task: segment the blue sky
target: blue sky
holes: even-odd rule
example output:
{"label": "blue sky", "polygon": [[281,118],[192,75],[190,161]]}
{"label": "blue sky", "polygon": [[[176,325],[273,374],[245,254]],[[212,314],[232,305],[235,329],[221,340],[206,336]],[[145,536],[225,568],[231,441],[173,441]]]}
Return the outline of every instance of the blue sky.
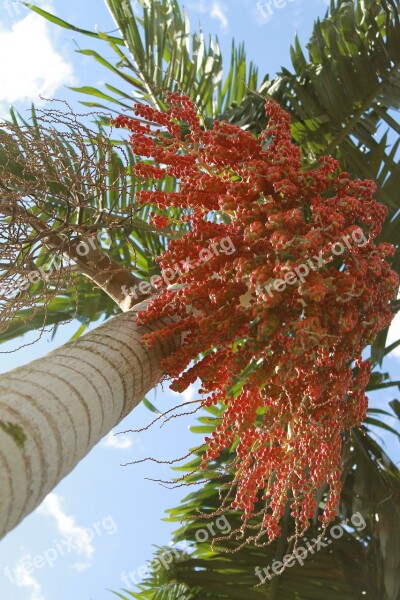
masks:
{"label": "blue sky", "polygon": [[[170,477],[168,469],[146,464],[122,468],[120,464],[151,455],[170,459],[186,453],[189,447],[197,445],[199,439],[188,431],[189,417],[163,427],[121,438],[106,437],[52,493],[40,507],[0,543],[0,596],[12,600],[69,600],[74,597],[84,600],[106,600],[113,597],[109,590],[122,588],[121,572],[130,573],[139,580],[138,571],[152,555],[152,544],[162,545],[169,542],[172,526],[161,521],[165,509],[177,505],[182,497],[182,490],[168,491],[144,477]],[[67,86],[93,85],[101,89],[109,75],[92,60],[75,52],[77,48],[93,47],[93,41],[49,25],[16,2],[0,1],[0,116],[7,117],[8,106],[12,103],[23,113],[32,101],[41,104],[39,97],[66,99],[75,111],[81,112],[77,94],[68,90]],[[217,34],[225,57],[229,63],[231,38],[245,42],[248,57],[259,66],[260,78],[268,72],[272,77],[280,67],[290,65],[289,47],[297,31],[303,46],[308,39],[314,19],[325,14],[327,0],[277,0],[269,12],[264,1],[242,0],[193,0],[185,3],[193,29],[201,22],[205,33]],[[102,0],[54,0],[37,4],[84,28],[111,31],[115,27]],[[68,340],[77,328],[74,323],[60,328],[52,342],[48,333],[35,344],[1,356],[0,372],[5,371],[39,357]],[[151,419],[151,413],[141,405],[124,421],[118,430],[141,427]],[[149,394],[149,399],[164,409],[183,400],[165,388]],[[28,575],[15,576],[13,569],[34,557],[36,565]],[[382,406],[397,395],[389,390],[375,395],[371,401],[374,406]],[[384,436],[391,457],[399,461],[398,444],[389,433]],[[398,379],[400,352],[386,361],[385,367]],[[33,334],[1,348],[8,351],[35,340]],[[400,324],[398,318],[391,334],[392,341],[400,337]],[[194,397],[195,391],[190,389],[184,400]],[[73,549],[65,544],[66,538],[73,542]]]}

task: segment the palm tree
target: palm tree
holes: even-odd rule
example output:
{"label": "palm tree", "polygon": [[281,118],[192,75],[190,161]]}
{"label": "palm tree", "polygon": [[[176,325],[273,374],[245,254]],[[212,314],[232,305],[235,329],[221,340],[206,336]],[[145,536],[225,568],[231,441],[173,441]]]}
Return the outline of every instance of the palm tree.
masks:
{"label": "palm tree", "polygon": [[[79,122],[73,114],[52,109],[43,114],[32,109],[31,124],[12,112],[10,121],[0,129],[0,213],[5,217],[2,232],[4,246],[2,310],[0,321],[3,342],[35,328],[41,329],[77,318],[82,324],[75,337],[79,337],[90,323],[129,309],[146,296],[140,292],[135,299],[120,290],[138,287],[142,280],[158,272],[155,259],[166,245],[167,238],[179,234],[182,224],[174,231],[156,232],[148,223],[151,207],[143,208],[131,202],[131,195],[139,185],[132,171],[135,161],[127,143],[113,141],[103,128],[110,122],[110,114],[96,117],[96,132]],[[104,435],[117,425],[163,377],[157,364],[180,343],[178,338],[147,352],[139,342],[144,330],[135,328],[134,314],[144,306],[139,303],[134,312],[116,317],[103,326],[45,357],[1,377],[0,426],[0,451],[2,459],[0,514],[0,537],[4,535],[19,523]],[[118,69],[91,50],[82,50],[116,73],[150,103],[161,107],[159,89],[175,89],[178,78],[196,95],[199,107],[213,119],[232,103],[240,103],[246,92],[245,82],[238,84],[236,75],[245,73],[244,48],[233,49],[232,67],[222,83],[222,60],[218,45],[207,46],[202,35],[194,36],[192,56],[188,54],[185,41],[189,34],[177,2],[164,1],[147,9],[143,2],[145,27],[157,33],[157,59],[148,36],[146,50],[142,46],[138,27],[129,3],[111,2],[107,4],[120,29],[122,38],[105,35],[104,39],[116,53]],[[63,266],[48,282],[38,278],[26,289],[24,274],[48,269],[55,257]],[[123,99],[117,102],[119,110],[129,108],[129,94],[108,85],[108,89]],[[107,231],[113,242],[109,252],[96,233]],[[164,74],[161,68],[154,68],[154,60],[169,60],[170,72]],[[71,27],[38,7],[36,11],[61,26]],[[256,89],[256,73],[251,65],[247,84]],[[177,183],[168,178],[160,184],[165,191],[171,191]],[[115,408],[110,412],[110,389],[116,389]],[[128,41],[134,54],[131,60],[122,50]],[[95,89],[83,88],[85,92],[110,100]],[[131,369],[129,356],[135,356],[136,373]],[[219,81],[219,90],[215,99],[212,86]],[[102,385],[92,385],[102,375]],[[102,107],[97,103],[89,102],[91,108]],[[102,39],[102,34],[86,34]]]}
{"label": "palm tree", "polygon": [[[120,31],[120,37],[86,31],[64,22],[41,9],[33,9],[56,24],[102,41],[115,55],[114,63],[93,50],[82,50],[112,72],[146,101],[163,108],[161,90],[181,90],[191,96],[210,121],[219,117],[258,133],[264,125],[262,98],[251,91],[274,97],[293,115],[293,138],[302,148],[306,163],[311,164],[322,154],[331,153],[338,157],[343,167],[359,178],[372,177],[378,181],[378,197],[389,207],[389,217],[381,237],[395,244],[400,215],[397,189],[400,178],[400,167],[396,160],[398,143],[387,143],[400,132],[393,114],[400,102],[398,75],[400,57],[398,8],[390,0],[333,1],[330,15],[315,25],[306,59],[297,41],[292,51],[293,73],[286,70],[258,85],[256,68],[247,64],[243,47],[233,46],[231,64],[227,77],[222,80],[222,59],[217,42],[207,45],[201,33],[192,35],[192,52],[188,51],[189,28],[176,0],[157,0],[149,6],[142,0],[143,20],[137,20],[128,2],[105,1]],[[161,377],[157,362],[173,348],[157,347],[152,355],[146,355],[139,342],[141,333],[135,327],[131,313],[114,317],[101,327],[42,359],[0,378],[0,386],[8,391],[0,406],[0,450],[9,467],[4,470],[3,535],[19,522],[104,434],[117,424]],[[83,201],[89,191],[87,180],[81,180],[80,197],[70,200],[65,188],[54,189],[56,165],[46,160],[49,185],[39,189],[27,179],[28,169],[21,169],[11,191],[26,192],[27,182],[36,207],[26,206],[25,223],[31,224],[26,235],[31,249],[33,240],[44,240],[39,254],[30,258],[40,267],[51,254],[62,252],[74,261],[74,272],[68,273],[69,288],[58,286],[54,295],[42,302],[40,289],[33,290],[40,298],[29,308],[19,307],[2,339],[16,337],[33,325],[53,324],[76,315],[83,322],[79,335],[90,321],[115,314],[122,301],[109,286],[113,276],[129,279],[134,268],[141,278],[156,272],[153,258],[161,249],[170,231],[159,237],[147,227],[147,213],[132,213],[124,201],[127,187],[136,183],[131,173],[117,168],[119,193],[115,194],[115,170],[122,156],[107,159],[106,174],[110,182],[92,197],[89,207]],[[352,433],[354,444],[346,459],[344,498],[348,506],[362,498],[370,514],[378,514],[382,525],[380,542],[370,552],[380,554],[379,588],[388,600],[395,600],[398,588],[395,577],[399,556],[393,549],[384,556],[382,549],[387,542],[395,548],[396,530],[387,531],[386,523],[399,508],[391,495],[398,492],[398,473],[366,431]],[[131,107],[131,94],[107,83],[108,94],[87,86],[78,90],[95,98],[83,103],[92,109],[99,108],[117,114]],[[114,238],[109,255],[101,243],[89,265],[74,260],[74,248],[100,225]],[[376,368],[393,347],[386,347],[386,332],[382,333],[372,347],[372,360]],[[150,359],[147,374],[139,387],[132,378],[131,355],[139,365]],[[65,173],[77,173],[68,140],[64,140]],[[393,386],[386,375],[375,370],[369,389]],[[104,384],[97,390],[87,366],[105,373]],[[108,385],[123,385],[116,394],[114,411],[108,404]],[[64,246],[56,237],[60,222],[72,234]],[[71,369],[77,374],[74,383],[57,392],[54,363],[58,380],[71,383]],[[65,294],[74,285],[83,301],[76,303]],[[179,584],[204,587],[198,575]],[[226,580],[236,567],[224,557],[227,573],[221,565]],[[17,144],[18,165],[27,156],[26,149]],[[98,351],[112,362],[99,370]],[[201,499],[203,510],[212,494],[207,486]],[[377,486],[374,490],[364,487],[369,475]],[[28,397],[24,382],[32,382],[32,397]],[[99,123],[101,140],[107,138],[102,128],[107,122]],[[190,576],[198,572],[198,565],[191,564]],[[11,501],[17,494],[21,498],[13,508]],[[363,557],[359,544],[353,555]],[[126,347],[132,333],[137,341]],[[134,161],[125,145],[129,165]],[[326,567],[320,564],[317,579]],[[23,129],[16,118],[13,127]],[[128,238],[134,249],[126,250]],[[399,255],[393,264],[399,270]],[[370,417],[379,423],[379,413]],[[216,572],[220,563],[211,562]],[[174,182],[162,183],[172,189]],[[50,231],[40,229],[46,222]],[[393,487],[388,493],[388,480]]]}
{"label": "palm tree", "polygon": [[[33,510],[54,487],[100,439],[128,414],[161,379],[160,360],[179,344],[178,339],[163,342],[150,350],[140,343],[143,333],[151,329],[136,326],[134,303],[143,308],[147,305],[140,287],[144,275],[152,271],[152,258],[143,248],[148,248],[156,256],[164,246],[163,237],[147,224],[148,212],[129,207],[127,188],[131,183],[130,171],[133,164],[124,164],[125,148],[117,147],[101,130],[95,133],[76,121],[75,117],[47,111],[43,116],[32,110],[33,124],[22,123],[13,113],[13,121],[5,124],[0,132],[0,212],[4,217],[2,224],[2,283],[0,327],[3,341],[19,335],[31,328],[41,328],[77,317],[82,323],[75,340],[45,357],[1,377],[0,426],[1,465],[0,534],[4,535]],[[116,313],[116,309],[125,311],[86,336],[78,337],[91,321]],[[113,251],[106,253],[99,233],[105,230],[113,237]],[[129,262],[134,259],[139,262],[138,277],[121,263],[121,253]],[[122,292],[125,287],[139,286],[136,300]],[[54,123],[68,126],[67,133],[56,132]],[[55,258],[60,262],[57,269],[51,267]],[[127,239],[132,253],[126,252]]]}

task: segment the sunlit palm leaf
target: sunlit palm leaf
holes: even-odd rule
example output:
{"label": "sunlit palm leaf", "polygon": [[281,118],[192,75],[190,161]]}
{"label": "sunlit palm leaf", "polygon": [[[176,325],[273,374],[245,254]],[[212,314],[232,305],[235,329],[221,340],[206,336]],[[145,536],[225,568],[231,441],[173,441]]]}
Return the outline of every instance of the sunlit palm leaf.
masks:
{"label": "sunlit palm leaf", "polygon": [[109,83],[105,84],[106,92],[87,86],[73,89],[95,97],[96,101],[83,102],[88,106],[106,108],[110,111],[121,112],[132,106],[133,99],[138,100],[143,99],[158,107],[164,107],[162,92],[166,90],[183,91],[195,101],[200,111],[210,118],[214,118],[229,108],[233,103],[240,104],[247,94],[247,87],[253,90],[257,89],[257,70],[251,62],[248,66],[243,45],[238,46],[232,45],[231,64],[224,80],[223,73],[222,57],[217,37],[206,42],[203,32],[191,33],[188,17],[176,0],[155,0],[149,3],[144,0],[138,0],[143,12],[141,16],[135,15],[130,1],[105,0],[111,14],[121,34],[121,39],[103,33],[87,32],[54,16],[40,8],[29,4],[33,10],[59,26],[103,40],[108,45],[107,56],[111,48],[115,60],[108,59],[92,49],[78,50],[83,54],[91,57],[107,69],[112,76],[121,80],[122,90]]}

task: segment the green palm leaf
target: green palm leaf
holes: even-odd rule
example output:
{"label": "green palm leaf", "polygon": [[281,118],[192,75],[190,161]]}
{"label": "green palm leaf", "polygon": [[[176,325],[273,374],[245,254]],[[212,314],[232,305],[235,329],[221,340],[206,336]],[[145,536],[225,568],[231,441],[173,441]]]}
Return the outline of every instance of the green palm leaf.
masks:
{"label": "green palm leaf", "polygon": [[[283,531],[280,539],[265,547],[258,547],[248,544],[239,549],[242,540],[228,539],[217,542],[215,551],[210,549],[211,539],[240,527],[240,515],[234,512],[209,519],[197,516],[203,513],[212,513],[220,507],[220,489],[226,478],[212,479],[186,496],[178,507],[167,511],[167,520],[181,524],[175,533],[174,541],[178,549],[183,542],[187,547],[186,551],[177,557],[168,568],[151,572],[140,587],[141,594],[133,597],[153,598],[168,586],[187,585],[194,598],[237,598],[285,600],[319,600],[323,597],[333,600],[364,598],[376,600],[397,600],[399,592],[398,572],[400,564],[398,541],[400,534],[400,475],[398,469],[364,428],[353,431],[345,446],[344,482],[339,519],[334,523],[338,526],[334,531],[337,539],[326,537],[331,541],[313,553],[309,551],[303,565],[298,561],[279,577],[272,577],[272,571],[262,571],[293,551],[285,539],[294,532],[287,512],[283,519]],[[180,474],[192,472],[200,463],[200,451],[196,451],[194,460],[176,469]],[[311,542],[319,533],[314,523],[299,544],[307,549],[307,541]],[[197,419],[201,424],[209,422],[207,416],[217,417],[222,408],[212,407]],[[188,476],[187,482],[193,484],[201,478],[199,472]],[[255,588],[260,581],[255,571],[258,566],[266,584]],[[343,526],[345,519],[359,513],[360,518]],[[216,462],[224,465],[229,458],[226,454]],[[157,556],[163,553],[172,553],[170,547],[159,550]],[[196,426],[191,430],[204,434]]]}
{"label": "green palm leaf", "polygon": [[[106,108],[110,111],[120,112],[132,106],[133,100],[146,100],[156,107],[164,107],[162,92],[168,90],[185,92],[195,101],[200,111],[207,117],[214,118],[230,108],[231,104],[240,104],[247,94],[247,88],[257,90],[257,70],[252,63],[247,65],[244,47],[232,44],[231,65],[224,81],[222,57],[217,37],[206,42],[203,32],[191,33],[187,15],[176,0],[156,0],[150,3],[139,0],[143,13],[140,18],[135,16],[130,1],[104,0],[120,33],[120,39],[103,33],[87,32],[54,16],[39,7],[28,5],[33,10],[50,21],[69,30],[102,40],[107,44],[107,55],[111,49],[115,57],[113,61],[105,59],[103,55],[91,49],[78,50],[84,55],[90,56],[126,84],[134,91],[134,96],[107,83],[107,93],[88,86],[73,89],[96,98],[96,102],[84,101],[86,106]],[[107,103],[100,105],[98,98]]]}

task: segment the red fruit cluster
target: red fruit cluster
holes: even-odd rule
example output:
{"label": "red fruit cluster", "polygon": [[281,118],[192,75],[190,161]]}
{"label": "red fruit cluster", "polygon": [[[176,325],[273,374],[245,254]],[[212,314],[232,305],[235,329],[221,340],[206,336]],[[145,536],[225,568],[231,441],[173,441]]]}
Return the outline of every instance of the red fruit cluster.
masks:
{"label": "red fruit cluster", "polygon": [[[391,245],[374,243],[386,215],[385,207],[373,200],[374,182],[351,180],[348,173],[337,174],[338,162],[331,157],[320,158],[317,168],[303,169],[299,147],[291,143],[289,115],[271,100],[265,104],[269,124],[259,138],[231,123],[216,121],[211,130],[204,128],[191,100],[172,93],[167,98],[169,108],[164,113],[136,104],[135,115],[146,122],[122,116],[115,123],[130,130],[132,150],[142,158],[135,173],[156,179],[171,175],[179,181],[178,192],[141,191],[136,199],[162,208],[181,206],[192,230],[172,243],[158,261],[163,270],[185,259],[195,265],[179,278],[180,288],[165,288],[151,303],[147,312],[139,314],[139,322],[150,323],[170,314],[180,316],[180,321],[146,336],[150,346],[157,338],[185,331],[181,349],[163,362],[164,372],[173,378],[172,390],[181,391],[200,378],[205,406],[222,402],[226,407],[204,455],[204,468],[236,441],[234,467],[235,498],[232,506],[242,511],[245,524],[253,515],[257,501],[264,500],[262,533],[272,539],[280,534],[280,519],[289,498],[298,533],[304,531],[315,513],[317,492],[328,482],[329,490],[322,519],[325,525],[336,516],[340,491],[342,433],[362,423],[368,405],[365,390],[370,374],[370,363],[362,359],[361,352],[392,319],[390,302],[394,300],[399,281],[386,259],[395,252]],[[312,260],[308,276],[292,281],[279,291],[267,292],[267,287]],[[198,261],[200,250],[218,246],[224,238],[230,238],[235,253],[211,252],[208,261]],[[345,239],[350,240],[339,257],[332,248]]]}
{"label": "red fruit cluster", "polygon": [[153,212],[151,213],[150,214],[150,224],[154,225],[156,228],[161,229],[167,227],[169,223],[169,219],[167,217],[163,216],[157,215]]}

